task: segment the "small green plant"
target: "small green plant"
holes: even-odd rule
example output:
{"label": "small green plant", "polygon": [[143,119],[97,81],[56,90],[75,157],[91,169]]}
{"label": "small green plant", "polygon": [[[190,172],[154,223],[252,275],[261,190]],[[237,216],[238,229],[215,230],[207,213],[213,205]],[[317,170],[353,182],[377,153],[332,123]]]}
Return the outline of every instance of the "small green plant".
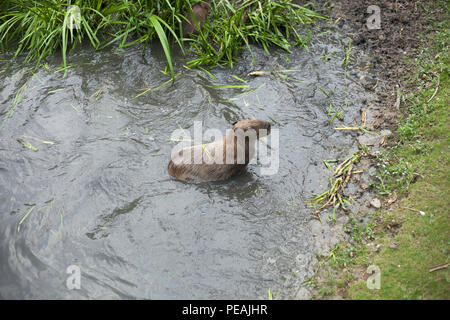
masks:
{"label": "small green plant", "polygon": [[350,56],[353,50],[352,45],[351,39],[348,39],[346,44],[343,45],[344,51],[344,57],[342,63],[343,68],[344,66],[344,77],[346,80],[347,76],[347,71],[350,60]]}
{"label": "small green plant", "polygon": [[335,53],[331,52],[325,55],[321,56],[321,60],[324,62],[326,62],[332,59],[332,58],[334,54]]}
{"label": "small green plant", "polygon": [[343,120],[344,118],[344,110],[338,110],[334,108],[332,104],[330,104],[329,107],[328,112],[328,116],[331,117],[330,124],[331,126],[337,117],[339,120]]}
{"label": "small green plant", "polygon": [[386,150],[377,154],[376,158],[378,170],[377,177],[378,181],[374,183],[374,186],[378,192],[383,195],[391,195],[393,190],[398,190],[399,194],[405,192],[408,188],[414,177],[414,170],[413,165],[402,158],[395,157],[394,152],[390,152]]}
{"label": "small green plant", "polygon": [[356,243],[360,244],[364,242],[369,241],[374,239],[373,225],[371,224],[366,224],[358,223],[355,218],[350,218],[348,222],[344,227],[344,231],[349,234],[352,241]]}
{"label": "small green plant", "polygon": [[[325,19],[326,17],[306,8],[295,4],[288,0],[272,1],[260,1],[252,0],[240,2],[225,1],[212,2],[210,19],[206,21],[199,35],[191,44],[191,51],[196,52],[199,57],[188,62],[188,66],[209,65],[214,65],[226,63],[232,68],[236,60],[236,55],[245,48],[253,55],[249,43],[256,43],[261,45],[267,53],[271,46],[277,46],[289,52],[292,45],[306,47],[309,39],[308,26],[318,19]],[[307,31],[303,35],[299,30]]]}

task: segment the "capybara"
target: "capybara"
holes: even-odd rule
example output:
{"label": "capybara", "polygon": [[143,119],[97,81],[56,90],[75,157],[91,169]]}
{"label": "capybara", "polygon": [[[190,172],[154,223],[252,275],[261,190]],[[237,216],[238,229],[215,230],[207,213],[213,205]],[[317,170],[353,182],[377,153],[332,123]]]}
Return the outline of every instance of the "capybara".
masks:
{"label": "capybara", "polygon": [[177,179],[187,181],[211,181],[224,180],[243,172],[255,154],[256,148],[256,142],[260,138],[270,134],[271,126],[269,122],[261,120],[242,120],[234,123],[231,129],[223,139],[206,144],[197,145],[183,148],[174,152],[168,166],[168,173]]}

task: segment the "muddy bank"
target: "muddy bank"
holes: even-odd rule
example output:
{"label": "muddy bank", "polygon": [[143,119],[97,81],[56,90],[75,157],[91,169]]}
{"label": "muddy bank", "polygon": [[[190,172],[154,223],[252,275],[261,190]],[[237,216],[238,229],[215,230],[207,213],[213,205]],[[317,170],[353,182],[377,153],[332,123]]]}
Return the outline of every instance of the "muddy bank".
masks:
{"label": "muddy bank", "polygon": [[[370,68],[374,70],[380,82],[383,86],[382,90],[374,90],[375,98],[370,102],[366,111],[372,122],[376,135],[360,134],[357,138],[360,143],[368,146],[371,154],[375,154],[381,147],[387,146],[389,137],[398,128],[398,122],[407,110],[401,108],[403,101],[403,96],[416,86],[407,81],[412,71],[407,59],[414,59],[417,48],[424,45],[422,35],[431,32],[425,16],[437,14],[430,7],[428,1],[380,1],[376,3],[380,10],[381,24],[379,29],[367,29],[367,21],[372,12],[368,13],[367,8],[374,4],[370,1],[352,1],[344,0],[333,2],[328,8],[334,21],[343,29],[349,28],[354,31],[352,39],[354,45],[369,52],[370,59]],[[387,199],[380,199],[370,187],[371,182],[377,182],[375,177],[377,171],[374,158],[369,156],[364,159],[357,170],[364,170],[364,174],[359,177],[352,177],[352,182],[357,185],[358,192],[347,191],[361,198],[356,202],[360,204],[369,204],[353,211],[361,221],[367,220],[367,215],[381,208],[388,208],[392,202]],[[328,232],[333,231],[348,243],[349,239],[341,227],[349,221],[343,216],[339,221],[340,225],[333,229],[322,226]],[[322,270],[318,267],[315,272],[315,278],[320,281],[327,281],[330,270]],[[299,291],[299,296],[306,297],[317,296],[317,292],[310,290],[308,286],[303,286]],[[367,279],[368,275],[362,270],[353,270],[355,281]],[[345,298],[345,291],[338,292],[330,298],[335,299]],[[324,255],[329,256],[330,246],[328,251],[323,251]],[[363,84],[366,79],[359,79]],[[399,229],[399,224],[394,227]]]}
{"label": "muddy bank", "polygon": [[386,128],[395,129],[400,115],[399,107],[398,94],[407,91],[411,85],[406,82],[406,77],[411,70],[405,58],[414,56],[414,52],[420,45],[422,40],[419,35],[427,29],[425,14],[433,16],[434,12],[424,12],[430,1],[417,1],[401,0],[393,1],[383,0],[375,2],[380,10],[380,29],[371,29],[367,28],[367,22],[372,13],[367,13],[367,8],[375,3],[369,0],[359,1],[344,0],[333,2],[332,15],[335,19],[340,19],[338,24],[346,24],[356,31],[353,42],[357,46],[371,51],[371,59],[370,63],[386,84],[386,90],[377,92],[379,116],[383,123],[382,126]]}

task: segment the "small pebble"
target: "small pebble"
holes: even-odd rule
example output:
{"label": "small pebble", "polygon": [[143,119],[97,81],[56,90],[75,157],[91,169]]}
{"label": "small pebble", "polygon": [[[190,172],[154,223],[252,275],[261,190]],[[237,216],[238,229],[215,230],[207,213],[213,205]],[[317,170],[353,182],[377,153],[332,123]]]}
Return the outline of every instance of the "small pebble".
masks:
{"label": "small pebble", "polygon": [[375,198],[369,203],[374,207],[376,208],[380,208],[381,206],[381,201],[379,199]]}
{"label": "small pebble", "polygon": [[398,244],[394,242],[393,242],[389,244],[389,248],[394,249],[396,249],[398,246]]}

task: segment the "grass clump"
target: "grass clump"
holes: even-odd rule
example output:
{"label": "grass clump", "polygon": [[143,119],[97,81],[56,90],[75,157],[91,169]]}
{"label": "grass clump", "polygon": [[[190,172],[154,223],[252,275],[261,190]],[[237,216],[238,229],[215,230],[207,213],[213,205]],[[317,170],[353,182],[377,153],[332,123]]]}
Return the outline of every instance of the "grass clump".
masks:
{"label": "grass clump", "polygon": [[2,51],[14,47],[16,56],[26,51],[26,61],[39,63],[44,59],[60,50],[63,60],[63,68],[67,67],[68,50],[78,45],[86,38],[96,50],[115,43],[121,48],[140,43],[149,43],[157,38],[163,48],[172,78],[174,74],[171,50],[172,43],[176,43],[184,53],[183,41],[188,41],[191,45],[191,51],[196,53],[197,57],[188,62],[188,66],[215,65],[226,63],[232,67],[238,54],[245,48],[251,51],[249,43],[261,44],[265,50],[269,51],[270,46],[277,46],[289,51],[292,44],[305,46],[309,36],[300,33],[317,19],[325,17],[307,8],[294,4],[289,0],[267,1],[246,0],[240,1],[220,0],[210,1],[210,12],[199,33],[190,35],[189,39],[183,38],[182,25],[196,0],[119,0],[115,1],[97,0],[68,0],[64,1],[46,0],[7,0],[0,3],[0,40]]}
{"label": "grass clump", "polygon": [[[343,192],[344,187],[349,181],[352,175],[354,166],[358,163],[361,157],[367,153],[364,150],[356,152],[337,165],[329,181],[330,183],[330,188],[324,192],[316,196],[308,202],[315,204],[322,204],[319,208],[315,210],[315,214],[317,214],[320,220],[319,215],[321,211],[329,207],[333,207],[331,220],[335,221],[335,217],[336,211],[340,208],[346,210],[346,204],[350,204],[349,200],[344,197]],[[325,165],[330,169],[329,161],[324,161]]]}
{"label": "grass clump", "polygon": [[92,26],[92,20],[99,21],[100,13],[92,7],[87,6],[86,3],[79,3],[80,8],[83,13],[80,17],[78,28],[75,33],[73,28],[69,29],[69,18],[75,13],[74,7],[69,8],[70,3],[62,1],[56,1],[11,0],[3,2],[0,8],[0,38],[3,51],[12,43],[16,45],[15,56],[25,51],[27,52],[26,57],[26,62],[33,61],[39,63],[46,57],[56,52],[57,49],[61,49],[65,68],[66,64],[67,49],[71,42],[74,46],[85,38],[89,38],[93,46],[97,47],[99,43],[96,34],[96,30]]}
{"label": "grass clump", "polygon": [[324,19],[324,16],[306,8],[293,3],[289,0],[271,1],[243,0],[245,1],[213,1],[211,7],[211,18],[206,21],[199,35],[192,44],[192,49],[199,57],[188,62],[189,66],[197,66],[202,64],[211,65],[226,63],[232,68],[239,52],[246,48],[252,53],[249,43],[259,43],[267,53],[271,46],[277,46],[289,52],[292,45],[305,47],[309,38],[308,31],[304,35],[298,30],[307,30],[308,25],[319,19]]}

